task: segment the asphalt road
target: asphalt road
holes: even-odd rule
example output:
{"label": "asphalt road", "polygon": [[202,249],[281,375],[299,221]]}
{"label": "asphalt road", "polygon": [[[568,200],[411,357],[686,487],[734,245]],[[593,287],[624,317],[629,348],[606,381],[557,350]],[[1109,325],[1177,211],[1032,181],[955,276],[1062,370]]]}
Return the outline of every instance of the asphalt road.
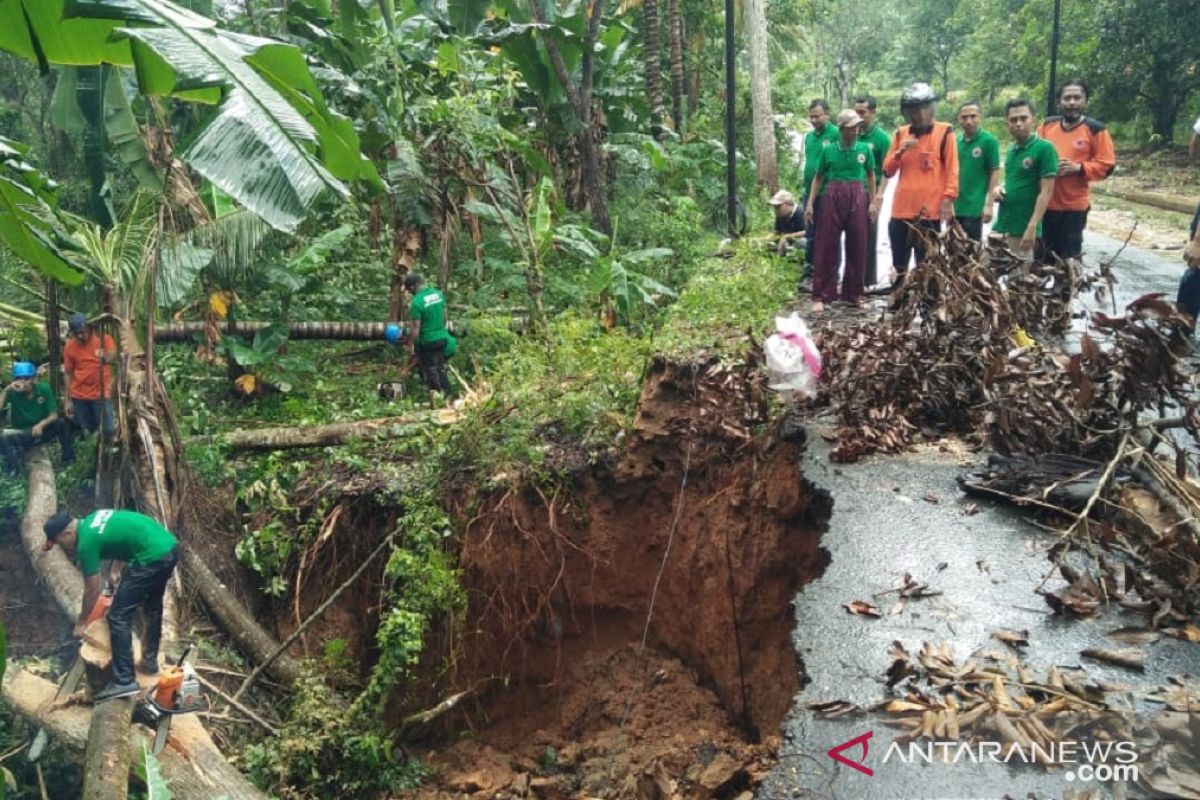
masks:
{"label": "asphalt road", "polygon": [[[818,719],[805,705],[841,699],[866,707],[888,696],[884,681],[890,643],[897,639],[914,655],[924,642],[950,641],[960,662],[978,650],[1005,649],[988,635],[996,629],[1028,630],[1029,645],[1021,659],[1041,679],[1050,665],[1086,669],[1090,676],[1151,690],[1171,675],[1200,675],[1200,645],[1162,639],[1150,646],[1144,674],[1081,659],[1081,649],[1124,647],[1104,634],[1118,627],[1144,625],[1144,617],[1111,608],[1100,619],[1068,622],[1054,615],[1035,591],[1050,568],[1045,552],[1054,539],[1008,506],[979,501],[979,513],[967,515],[965,505],[978,501],[962,496],[954,479],[978,456],[963,452],[942,452],[933,446],[913,455],[872,457],[850,466],[831,463],[818,426],[810,427],[810,444],[804,467],[806,476],[832,493],[835,507],[823,544],[832,556],[825,574],[804,588],[795,600],[795,648],[809,681],[797,697],[784,728],[780,762],[755,795],[761,800],[806,797],[882,800],[894,798],[1062,798],[1067,791],[1086,788],[1066,779],[1066,770],[1048,771],[1038,766],[970,763],[909,764],[881,759],[896,733],[873,714],[836,720]],[[1177,253],[1160,254],[1126,248],[1114,264],[1117,308],[1148,291],[1173,295],[1183,266]],[[868,775],[834,761],[826,753],[831,747],[871,731],[866,762],[875,774]],[[906,572],[943,594],[910,602],[900,614],[888,614],[896,595],[874,596],[900,585]],[[1102,236],[1088,234],[1085,260],[1110,260],[1121,244]],[[854,600],[873,602],[885,612],[880,620],[849,614],[843,605]],[[1115,699],[1137,710],[1150,710],[1137,690]],[[1116,786],[1090,784],[1102,797],[1121,796]],[[1130,787],[1128,797],[1155,796]],[[1055,589],[1064,583],[1055,575],[1046,586]]]}

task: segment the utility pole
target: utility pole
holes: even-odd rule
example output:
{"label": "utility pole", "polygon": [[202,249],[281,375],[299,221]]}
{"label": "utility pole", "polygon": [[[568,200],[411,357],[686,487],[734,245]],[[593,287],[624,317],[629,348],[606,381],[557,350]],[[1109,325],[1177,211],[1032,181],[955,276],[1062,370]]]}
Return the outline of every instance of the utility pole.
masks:
{"label": "utility pole", "polygon": [[1052,32],[1049,80],[1047,91],[1047,116],[1052,116],[1056,112],[1057,66],[1060,36],[1061,0],[1054,0],[1054,11]]}
{"label": "utility pole", "polygon": [[725,0],[725,48],[726,94],[727,106],[726,110],[727,182],[727,213],[730,236],[737,239],[739,233],[737,205],[736,144],[735,107],[736,103],[735,60],[735,0]]}

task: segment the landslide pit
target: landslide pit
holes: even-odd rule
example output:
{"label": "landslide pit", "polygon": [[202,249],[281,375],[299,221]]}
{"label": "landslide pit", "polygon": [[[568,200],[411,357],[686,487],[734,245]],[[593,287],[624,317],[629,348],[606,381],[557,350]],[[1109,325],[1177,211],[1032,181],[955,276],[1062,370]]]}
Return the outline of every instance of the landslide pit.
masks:
{"label": "landslide pit", "polygon": [[[832,508],[829,495],[804,479],[800,466],[805,432],[785,420],[769,426],[760,379],[753,365],[730,367],[716,361],[682,364],[659,359],[651,364],[626,447],[609,463],[590,464],[565,452],[551,454],[573,477],[555,494],[532,488],[490,494],[478,504],[464,534],[460,563],[470,600],[464,637],[448,681],[452,688],[477,690],[454,721],[454,734],[419,752],[436,774],[415,797],[666,798],[739,797],[761,779],[772,761],[777,732],[803,675],[790,639],[794,621],[790,603],[799,588],[822,573],[829,559],[819,542]],[[652,594],[653,614],[645,627]]]}

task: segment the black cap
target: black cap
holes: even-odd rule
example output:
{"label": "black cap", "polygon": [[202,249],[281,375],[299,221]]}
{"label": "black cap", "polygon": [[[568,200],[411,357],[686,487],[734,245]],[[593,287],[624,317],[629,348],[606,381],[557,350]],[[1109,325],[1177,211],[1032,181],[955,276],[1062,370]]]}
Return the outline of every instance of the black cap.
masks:
{"label": "black cap", "polygon": [[417,273],[410,273],[405,276],[403,283],[405,290],[411,293],[424,282],[421,275]]}
{"label": "black cap", "polygon": [[72,515],[66,511],[59,511],[52,516],[44,523],[43,528],[45,534],[48,541],[54,541],[61,532],[70,524],[73,519]]}

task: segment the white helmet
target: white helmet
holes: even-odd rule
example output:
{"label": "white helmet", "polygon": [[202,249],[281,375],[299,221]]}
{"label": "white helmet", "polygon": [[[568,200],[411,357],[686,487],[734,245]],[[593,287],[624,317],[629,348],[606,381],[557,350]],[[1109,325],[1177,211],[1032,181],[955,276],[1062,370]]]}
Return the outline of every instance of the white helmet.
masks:
{"label": "white helmet", "polygon": [[930,85],[921,81],[910,85],[903,90],[901,97],[900,106],[902,111],[936,101],[938,97]]}

